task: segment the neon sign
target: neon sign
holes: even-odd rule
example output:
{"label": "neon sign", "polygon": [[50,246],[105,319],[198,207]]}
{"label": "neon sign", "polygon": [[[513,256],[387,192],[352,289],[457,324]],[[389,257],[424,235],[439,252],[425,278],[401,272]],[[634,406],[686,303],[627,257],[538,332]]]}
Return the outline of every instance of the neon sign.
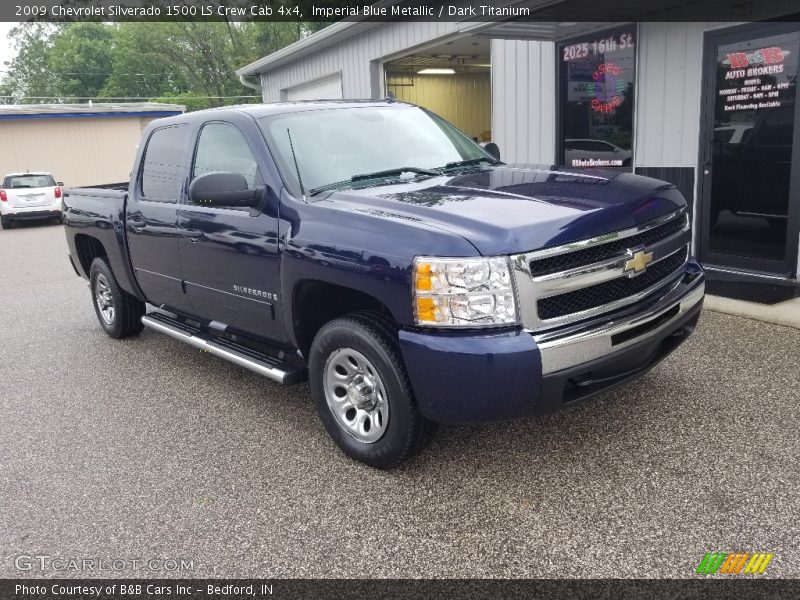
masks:
{"label": "neon sign", "polygon": [[591,101],[590,105],[595,112],[602,113],[608,113],[612,112],[620,105],[622,101],[617,91],[617,83],[619,75],[622,73],[623,69],[614,63],[601,63],[592,74],[592,78],[594,81],[594,97]]}

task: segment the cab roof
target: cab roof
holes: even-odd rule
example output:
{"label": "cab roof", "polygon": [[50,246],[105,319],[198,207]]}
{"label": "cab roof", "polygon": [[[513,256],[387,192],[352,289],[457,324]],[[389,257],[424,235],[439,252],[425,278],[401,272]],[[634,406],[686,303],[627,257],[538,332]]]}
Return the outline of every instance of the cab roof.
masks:
{"label": "cab roof", "polygon": [[309,100],[307,101],[292,101],[275,103],[255,104],[247,104],[221,107],[202,110],[156,120],[157,124],[161,126],[173,123],[184,123],[199,120],[205,120],[210,116],[219,117],[231,113],[246,114],[250,115],[255,119],[281,114],[332,109],[360,108],[369,107],[409,107],[414,105],[393,100]]}

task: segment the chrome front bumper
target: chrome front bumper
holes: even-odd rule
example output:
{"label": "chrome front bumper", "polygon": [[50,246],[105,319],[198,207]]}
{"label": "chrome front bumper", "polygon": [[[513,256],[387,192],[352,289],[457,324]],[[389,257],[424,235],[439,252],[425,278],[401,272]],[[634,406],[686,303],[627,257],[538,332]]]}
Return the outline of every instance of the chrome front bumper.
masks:
{"label": "chrome front bumper", "polygon": [[686,316],[701,305],[705,291],[704,274],[697,266],[696,270],[689,268],[678,282],[668,287],[665,293],[645,306],[634,305],[627,311],[570,327],[540,334],[532,334],[541,352],[542,372],[544,376],[580,367],[664,335],[669,335],[671,329],[684,320]]}

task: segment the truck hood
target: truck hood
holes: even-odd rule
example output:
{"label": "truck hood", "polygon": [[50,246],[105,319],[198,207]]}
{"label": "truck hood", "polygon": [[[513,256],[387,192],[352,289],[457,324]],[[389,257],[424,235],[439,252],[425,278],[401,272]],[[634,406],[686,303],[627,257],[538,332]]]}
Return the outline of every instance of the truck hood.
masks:
{"label": "truck hood", "polygon": [[635,226],[672,212],[686,205],[685,199],[673,184],[629,173],[607,170],[554,169],[542,166],[524,165],[503,165],[484,168],[453,176],[442,176],[413,182],[334,192],[315,203],[343,210],[409,220],[458,235],[467,240],[483,255],[511,254],[565,244]]}

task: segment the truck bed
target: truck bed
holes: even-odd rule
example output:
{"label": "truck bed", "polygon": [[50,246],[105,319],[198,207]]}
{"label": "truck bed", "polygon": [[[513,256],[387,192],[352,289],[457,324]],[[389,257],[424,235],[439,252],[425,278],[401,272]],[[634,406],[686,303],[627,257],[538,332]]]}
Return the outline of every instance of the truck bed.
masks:
{"label": "truck bed", "polygon": [[77,195],[97,197],[98,196],[107,196],[116,198],[127,193],[129,189],[129,182],[122,183],[114,183],[80,187],[64,188],[65,195]]}
{"label": "truck bed", "polygon": [[124,238],[125,210],[129,186],[128,182],[64,189],[63,216],[67,241],[75,270],[82,276],[88,279],[91,263],[90,256],[99,254],[103,256],[113,270],[122,289],[138,298],[141,293],[135,283]]}

